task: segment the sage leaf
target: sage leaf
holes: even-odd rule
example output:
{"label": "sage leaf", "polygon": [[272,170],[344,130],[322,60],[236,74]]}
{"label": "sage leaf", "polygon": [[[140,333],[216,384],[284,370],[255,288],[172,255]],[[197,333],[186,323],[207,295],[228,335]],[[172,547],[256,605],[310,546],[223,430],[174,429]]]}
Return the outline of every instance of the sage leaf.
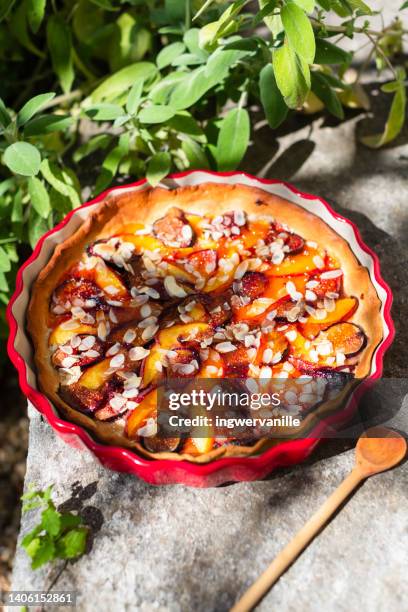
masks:
{"label": "sage leaf", "polygon": [[144,79],[140,79],[142,80],[136,81],[130,90],[126,104],[126,108],[127,112],[131,115],[135,114],[138,108],[142,95],[144,84]]}
{"label": "sage leaf", "polygon": [[28,191],[30,198],[32,206],[41,217],[47,218],[51,210],[50,199],[47,190],[44,185],[42,181],[36,177],[30,177],[28,184]]}
{"label": "sage leaf", "polygon": [[9,272],[11,269],[11,265],[10,260],[6,252],[2,246],[0,246],[0,271],[3,272]]}
{"label": "sage leaf", "polygon": [[46,2],[48,0],[26,0],[26,6],[28,21],[32,30],[35,34],[37,32],[43,20],[45,14]]}
{"label": "sage leaf", "polygon": [[188,167],[192,169],[209,169],[209,164],[208,159],[204,151],[198,142],[187,136],[183,136],[182,141],[182,149],[187,158],[189,163]]}
{"label": "sage leaf", "polygon": [[4,103],[2,99],[0,97],[0,124],[5,128],[10,124],[11,120],[11,118]]}
{"label": "sage leaf", "polygon": [[86,142],[82,145],[74,152],[73,156],[73,160],[77,163],[87,156],[100,149],[105,149],[111,141],[111,135],[107,134],[98,134]]}
{"label": "sage leaf", "polygon": [[185,48],[185,44],[182,42],[175,42],[169,45],[168,45],[161,50],[158,54],[156,60],[157,65],[160,70],[168,66],[180,55],[184,52]]}
{"label": "sage leaf", "polygon": [[352,54],[331,43],[327,39],[316,38],[316,52],[314,60],[316,64],[335,64],[350,63],[352,58]]}
{"label": "sage leaf", "polygon": [[62,89],[64,93],[68,93],[71,89],[74,77],[72,50],[71,30],[65,21],[59,15],[52,15],[47,22],[47,41],[52,63],[54,70],[58,77]]}
{"label": "sage leaf", "polygon": [[295,3],[297,5],[307,13],[311,13],[314,9],[315,4],[315,0],[293,0]]}
{"label": "sage leaf", "polygon": [[55,93],[51,92],[47,93],[41,94],[29,99],[26,104],[20,110],[17,115],[17,126],[20,127],[29,121],[44,105],[55,97]]}
{"label": "sage leaf", "polygon": [[277,85],[288,107],[295,109],[301,107],[310,89],[310,72],[307,63],[298,56],[285,39],[284,45],[280,47],[273,52],[273,67]]}
{"label": "sage leaf", "polygon": [[40,115],[27,122],[24,127],[24,135],[27,137],[46,134],[67,129],[72,124],[74,119],[71,115],[49,114],[47,115]]}
{"label": "sage leaf", "polygon": [[137,62],[121,69],[103,81],[90,95],[90,100],[94,103],[105,101],[113,101],[120,95],[125,92],[139,79],[144,79],[147,84],[157,75],[157,67],[152,62]]}
{"label": "sage leaf", "polygon": [[160,152],[153,155],[150,160],[147,167],[146,177],[148,181],[153,187],[157,185],[169,172],[171,167],[171,157],[169,153],[165,152]]}
{"label": "sage leaf", "polygon": [[405,119],[406,101],[406,89],[403,81],[399,81],[399,86],[394,96],[386,124],[382,133],[370,136],[361,137],[361,142],[365,145],[370,148],[376,149],[388,143],[397,137],[403,127]]}
{"label": "sage leaf", "polygon": [[312,90],[316,95],[324,104],[328,111],[339,119],[344,119],[344,111],[341,103],[336,93],[325,78],[324,74],[317,72],[312,72],[311,79]]}
{"label": "sage leaf", "polygon": [[31,247],[34,249],[39,239],[50,229],[48,224],[46,220],[36,213],[36,211],[32,208],[30,211],[30,215],[28,221],[28,237]]}
{"label": "sage leaf", "polygon": [[41,162],[41,155],[36,147],[26,142],[17,142],[8,146],[5,151],[3,157],[4,164],[13,172],[25,176],[34,176],[38,174]]}
{"label": "sage leaf", "polygon": [[215,152],[218,170],[224,171],[233,170],[236,168],[242,159],[247,149],[250,135],[250,122],[247,110],[243,108],[235,108],[230,111],[222,121],[217,141],[216,151]]}
{"label": "sage leaf", "polygon": [[276,81],[272,64],[268,64],[261,70],[259,79],[260,95],[262,104],[267,121],[271,128],[276,128],[283,122],[286,117],[288,112],[288,108],[278,87]]}
{"label": "sage leaf", "polygon": [[176,110],[170,106],[162,105],[152,105],[143,108],[138,112],[138,118],[141,123],[148,123],[153,124],[165,122],[176,114]]}
{"label": "sage leaf", "polygon": [[86,107],[85,113],[95,121],[112,121],[116,119],[124,114],[122,107],[116,104],[108,103],[100,103],[87,108]]}
{"label": "sage leaf", "polygon": [[297,54],[309,64],[313,62],[316,50],[314,32],[310,21],[302,9],[293,2],[289,0],[281,9],[281,17],[287,38],[290,44]]}

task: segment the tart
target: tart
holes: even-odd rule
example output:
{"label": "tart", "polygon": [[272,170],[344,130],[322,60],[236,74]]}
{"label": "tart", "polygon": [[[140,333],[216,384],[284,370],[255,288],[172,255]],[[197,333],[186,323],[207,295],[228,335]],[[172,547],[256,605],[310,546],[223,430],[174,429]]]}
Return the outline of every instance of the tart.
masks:
{"label": "tart", "polygon": [[159,188],[108,196],[69,239],[58,245],[33,287],[28,314],[28,329],[32,339],[40,388],[64,415],[85,427],[105,443],[132,448],[149,458],[185,459],[201,463],[224,457],[256,454],[278,441],[264,438],[238,440],[227,437],[187,438],[160,438],[154,435],[158,388],[168,377],[190,381],[197,378],[280,379],[292,381],[308,378],[309,391],[323,379],[360,379],[369,375],[374,352],[382,338],[381,303],[366,268],[359,263],[347,242],[321,219],[293,203],[254,187],[210,183],[170,190]]}

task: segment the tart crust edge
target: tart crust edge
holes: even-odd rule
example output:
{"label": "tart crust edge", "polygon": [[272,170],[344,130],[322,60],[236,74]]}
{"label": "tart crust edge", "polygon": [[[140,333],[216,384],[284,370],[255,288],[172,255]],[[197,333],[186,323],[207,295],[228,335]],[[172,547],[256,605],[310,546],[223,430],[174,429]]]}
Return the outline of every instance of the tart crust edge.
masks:
{"label": "tart crust edge", "polygon": [[164,215],[169,208],[176,206],[186,212],[201,215],[209,213],[218,215],[231,210],[243,210],[250,215],[270,216],[287,225],[306,240],[314,241],[321,245],[338,260],[344,273],[343,282],[345,294],[359,298],[359,307],[349,320],[363,328],[368,338],[368,342],[355,371],[356,377],[361,378],[369,374],[374,353],[383,336],[382,321],[380,314],[381,302],[371,281],[368,270],[358,262],[348,243],[320,218],[291,202],[261,189],[237,184],[204,183],[199,185],[168,190],[163,188],[149,188],[142,191],[108,195],[69,238],[57,245],[48,263],[41,271],[32,287],[27,317],[27,328],[35,347],[34,356],[40,389],[56,407],[60,409],[68,419],[85,427],[106,443],[135,449],[146,457],[157,459],[188,460],[197,463],[205,463],[221,457],[244,456],[256,454],[280,441],[262,439],[252,446],[223,446],[197,457],[169,452],[150,453],[140,444],[125,437],[122,433],[122,428],[114,422],[98,422],[73,408],[58,395],[59,378],[51,363],[48,340],[43,330],[47,328],[49,302],[58,281],[64,272],[79,259],[87,244],[97,239],[111,236],[120,231],[125,224],[139,222],[149,225]]}

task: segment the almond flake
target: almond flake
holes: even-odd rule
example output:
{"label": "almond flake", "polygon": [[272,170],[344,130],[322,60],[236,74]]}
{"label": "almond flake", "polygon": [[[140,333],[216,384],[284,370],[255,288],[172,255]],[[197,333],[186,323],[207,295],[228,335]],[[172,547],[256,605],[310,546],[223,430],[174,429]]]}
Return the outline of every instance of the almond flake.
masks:
{"label": "almond flake", "polygon": [[238,348],[235,346],[230,342],[221,342],[215,346],[215,348],[218,352],[225,353],[231,352],[236,350]]}
{"label": "almond flake", "polygon": [[129,352],[129,358],[133,361],[138,361],[144,359],[150,352],[150,350],[144,348],[144,347],[139,346],[137,347],[133,347]]}

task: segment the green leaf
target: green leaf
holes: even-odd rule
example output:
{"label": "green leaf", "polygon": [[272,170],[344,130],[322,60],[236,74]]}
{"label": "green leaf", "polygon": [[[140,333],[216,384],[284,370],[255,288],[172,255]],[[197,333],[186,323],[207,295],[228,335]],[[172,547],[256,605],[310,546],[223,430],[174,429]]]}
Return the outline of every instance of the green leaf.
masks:
{"label": "green leaf", "polygon": [[192,115],[185,111],[179,112],[167,122],[167,125],[178,133],[187,134],[195,140],[202,142],[206,142],[206,138],[203,130],[200,126],[196,120]]}
{"label": "green leaf", "polygon": [[127,112],[131,115],[135,114],[139,106],[141,100],[144,84],[144,80],[142,79],[135,82],[130,90],[126,104],[126,108]]}
{"label": "green leaf", "polygon": [[258,0],[259,6],[261,10],[262,17],[265,24],[269,29],[272,33],[275,39],[277,35],[283,28],[280,15],[270,15],[277,6],[277,1],[273,2],[269,0]]}
{"label": "green leaf", "polygon": [[8,168],[13,172],[25,176],[34,176],[38,174],[41,162],[41,157],[38,149],[34,146],[26,142],[16,142],[6,148],[3,157],[3,161]]}
{"label": "green leaf", "polygon": [[98,134],[87,141],[76,150],[73,154],[73,159],[75,163],[79,163],[82,159],[100,149],[105,149],[111,141],[112,136],[108,134]]}
{"label": "green leaf", "polygon": [[42,512],[42,519],[41,524],[44,530],[51,536],[56,536],[59,534],[61,525],[61,516],[59,512],[51,507],[49,507]]}
{"label": "green leaf", "polygon": [[250,134],[250,122],[248,112],[242,108],[235,108],[230,111],[221,122],[217,143],[216,152],[216,157],[218,170],[224,171],[233,170],[238,166],[244,155],[248,146]]}
{"label": "green leaf", "polygon": [[308,64],[313,63],[316,49],[315,44],[314,32],[310,21],[302,9],[291,1],[289,1],[281,8],[281,17],[287,38],[291,46],[299,56],[305,60]]}
{"label": "green leaf", "polygon": [[315,0],[293,0],[295,3],[297,5],[306,12],[309,13],[313,12],[315,4]]}
{"label": "green leaf", "polygon": [[289,108],[299,108],[303,103],[310,88],[310,72],[307,63],[298,56],[296,54],[286,41],[284,45],[273,52],[273,67],[277,85],[283,96],[286,103]]}
{"label": "green leaf", "polygon": [[[26,549],[42,530],[42,526],[41,525],[37,525],[34,529],[26,534],[23,538],[21,542],[21,546]],[[35,550],[37,546],[35,544],[34,548]]]}
{"label": "green leaf", "polygon": [[336,93],[325,78],[324,74],[317,72],[312,72],[311,77],[312,90],[316,95],[324,104],[328,111],[339,119],[344,119],[344,111],[340,101]]}
{"label": "green leaf", "polygon": [[95,121],[111,121],[116,119],[124,114],[123,108],[117,104],[107,103],[100,103],[87,108],[84,111],[87,116],[91,118]]}
{"label": "green leaf", "polygon": [[209,163],[206,155],[204,151],[200,145],[196,141],[189,137],[183,135],[182,140],[182,149],[187,158],[189,163],[188,167],[191,169],[209,169]]}
{"label": "green leaf", "polygon": [[27,137],[42,135],[64,130],[71,126],[74,120],[72,116],[68,115],[50,114],[46,115],[40,115],[28,121],[24,127],[24,135]]}
{"label": "green leaf", "polygon": [[20,127],[29,121],[44,105],[55,97],[55,93],[50,92],[42,94],[36,96],[27,101],[27,102],[17,114],[17,126]]}
{"label": "green leaf", "polygon": [[27,26],[27,21],[26,6],[24,2],[21,2],[11,16],[9,26],[11,31],[20,44],[32,53],[40,57],[44,57],[44,53],[35,46],[30,37]]}
{"label": "green leaf", "polygon": [[54,558],[55,546],[52,540],[47,537],[42,537],[38,546],[32,558],[32,562],[31,566],[33,570],[37,569]]}
{"label": "green leaf", "polygon": [[153,105],[146,107],[142,108],[138,114],[138,118],[141,123],[148,123],[152,124],[164,122],[173,117],[176,112],[177,111],[170,106],[160,105]]}
{"label": "green leaf", "polygon": [[205,0],[201,7],[199,9],[195,14],[193,18],[193,22],[195,20],[203,14],[216,0]]}
{"label": "green leaf", "polygon": [[15,3],[16,0],[3,0],[1,4],[0,5],[0,21],[1,21],[6,18]]}
{"label": "green leaf", "polygon": [[178,110],[181,110],[189,107],[196,103],[213,85],[213,80],[205,76],[206,67],[203,66],[195,70],[184,76],[184,78],[176,83],[170,96],[169,103],[172,107]]}
{"label": "green leaf", "polygon": [[352,9],[358,13],[360,15],[372,15],[373,13],[370,7],[365,3],[361,0],[348,0],[348,4],[351,5]]}
{"label": "green leaf", "polygon": [[60,527],[61,531],[74,528],[80,525],[81,523],[81,517],[77,515],[75,515],[71,513],[65,513],[61,515],[60,520]]}
{"label": "green leaf", "polygon": [[261,70],[260,75],[259,84],[261,101],[264,109],[265,115],[271,128],[276,128],[283,122],[286,117],[288,112],[288,108],[278,87],[276,81],[272,64],[268,64]]}
{"label": "green leaf", "polygon": [[243,7],[247,4],[249,0],[236,0],[224,11],[218,20],[207,24],[201,28],[199,35],[199,44],[202,49],[206,48],[211,49],[221,37],[228,35],[234,32],[238,29],[238,22],[237,17]]}
{"label": "green leaf", "polygon": [[43,20],[45,12],[47,0],[26,0],[27,17],[32,31],[35,33],[37,32]]}
{"label": "green leaf", "polygon": [[160,81],[153,86],[149,93],[149,96],[152,101],[157,104],[167,103],[172,93],[175,89],[177,84],[186,82],[186,73],[183,71],[174,71],[176,72],[171,72]]}
{"label": "green leaf", "polygon": [[168,45],[161,50],[158,54],[156,60],[157,65],[160,70],[164,68],[172,63],[174,59],[184,52],[185,48],[185,44],[182,42],[175,42],[169,45]]}
{"label": "green leaf", "polygon": [[72,50],[71,30],[61,16],[57,15],[52,15],[47,21],[47,39],[48,47],[51,57],[53,68],[58,77],[63,92],[66,93],[70,91],[74,78]]}
{"label": "green leaf", "polygon": [[[351,2],[344,0],[330,0],[330,5],[328,10],[332,9],[341,17],[346,17],[352,15],[353,11],[351,6]],[[320,3],[321,5],[321,0]]]}
{"label": "green leaf", "polygon": [[28,184],[28,191],[32,205],[38,214],[43,218],[47,218],[51,210],[50,201],[48,193],[45,187],[43,182],[39,179],[35,177],[30,177]]}
{"label": "green leaf", "polygon": [[28,221],[28,236],[30,245],[34,249],[39,239],[50,229],[48,224],[46,220],[37,214],[33,208],[30,211],[30,215]]}
{"label": "green leaf", "polygon": [[41,172],[46,181],[57,191],[64,196],[70,199],[73,207],[80,206],[81,202],[79,194],[73,185],[74,183],[70,174],[65,170],[60,169],[55,163],[51,162],[47,159],[44,159],[41,164]]}
{"label": "green leaf", "polygon": [[129,133],[123,133],[119,139],[118,145],[111,150],[103,162],[101,173],[96,181],[95,190],[95,194],[98,194],[109,186],[117,171],[120,163],[129,150]]}
{"label": "green leaf", "polygon": [[153,155],[150,160],[147,167],[146,177],[148,181],[153,187],[157,185],[169,172],[171,167],[171,157],[169,153],[165,152],[160,152]]}
{"label": "green leaf", "polygon": [[401,6],[399,10],[403,10],[407,8],[408,8],[408,0],[404,2]]}
{"label": "green leaf", "polygon": [[0,97],[0,124],[5,128],[10,124],[11,120],[11,118],[4,103],[2,99]]}
{"label": "green leaf", "polygon": [[[27,534],[27,536],[23,539],[22,544],[26,550],[27,554],[32,558],[35,556],[40,545],[41,540],[37,537],[28,537],[32,535],[31,534]],[[26,542],[24,545],[24,541]]]}
{"label": "green leaf", "polygon": [[335,64],[350,63],[352,59],[352,53],[347,52],[339,47],[331,43],[325,39],[317,38],[316,41],[316,52],[314,60],[316,64]]}
{"label": "green leaf", "polygon": [[401,80],[399,87],[394,96],[387,121],[383,132],[372,136],[368,136],[361,138],[361,142],[368,147],[376,149],[390,142],[398,136],[404,124],[405,119],[406,101],[406,89],[404,84]]}
{"label": "green leaf", "polygon": [[77,557],[81,555],[85,552],[88,530],[84,527],[80,527],[72,529],[68,532],[59,540],[59,544],[63,546],[63,557],[68,559]]}
{"label": "green leaf", "polygon": [[154,63],[146,62],[138,62],[123,68],[106,79],[94,90],[90,96],[91,101],[95,103],[105,100],[109,101],[113,100],[126,91],[139,79],[143,79],[147,82],[151,81],[157,74],[157,68]]}
{"label": "green leaf", "polygon": [[0,246],[0,271],[3,272],[8,272],[12,269],[11,268],[10,260],[6,252],[2,246]]}
{"label": "green leaf", "polygon": [[7,292],[9,291],[9,287],[6,276],[5,275],[3,272],[0,272],[0,290],[3,291]]}

